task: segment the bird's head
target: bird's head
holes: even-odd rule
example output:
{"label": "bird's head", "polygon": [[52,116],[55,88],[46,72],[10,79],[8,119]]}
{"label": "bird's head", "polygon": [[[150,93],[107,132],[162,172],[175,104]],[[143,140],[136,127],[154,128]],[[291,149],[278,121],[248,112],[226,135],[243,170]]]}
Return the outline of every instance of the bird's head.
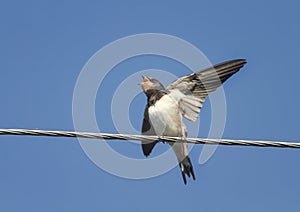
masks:
{"label": "bird's head", "polygon": [[147,76],[142,76],[143,80],[144,81],[138,84],[139,85],[140,85],[144,92],[145,93],[147,93],[147,91],[152,90],[163,90],[164,88],[164,86],[157,80],[153,78],[145,77]]}

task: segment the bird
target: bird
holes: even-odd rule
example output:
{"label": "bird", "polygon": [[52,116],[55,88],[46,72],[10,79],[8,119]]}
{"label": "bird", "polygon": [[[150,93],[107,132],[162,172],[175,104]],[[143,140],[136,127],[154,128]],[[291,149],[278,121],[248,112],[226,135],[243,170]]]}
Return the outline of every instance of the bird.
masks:
{"label": "bird", "polygon": [[[187,184],[186,176],[190,178],[196,179],[194,171],[185,140],[187,136],[187,130],[185,125],[183,122],[183,118],[195,122],[198,118],[201,109],[206,97],[213,92],[225,82],[230,77],[237,72],[247,63],[246,59],[235,59],[218,64],[177,79],[165,88],[162,83],[156,79],[146,76],[142,76],[143,81],[139,84],[147,98],[147,103],[145,107],[142,128],[142,135],[153,135],[161,137],[165,136],[180,137],[182,138],[182,142],[170,142],[168,143],[172,148],[177,158],[184,184]],[[159,140],[153,142],[143,141],[141,143],[143,154],[148,157]]]}

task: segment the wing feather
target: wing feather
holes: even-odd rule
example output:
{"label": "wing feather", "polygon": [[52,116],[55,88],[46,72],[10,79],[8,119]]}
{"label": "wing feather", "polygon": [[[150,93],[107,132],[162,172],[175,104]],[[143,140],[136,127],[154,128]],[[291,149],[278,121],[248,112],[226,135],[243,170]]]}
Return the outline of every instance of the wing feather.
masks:
{"label": "wing feather", "polygon": [[[192,121],[196,121],[199,113],[206,98],[209,94],[213,92],[220,86],[230,77],[241,69],[246,63],[246,59],[238,59],[225,62],[205,69],[184,77],[178,79],[169,85],[166,89],[173,93],[174,98],[178,100],[180,108],[184,117]],[[184,95],[179,95],[178,91]]]}
{"label": "wing feather", "polygon": [[[147,105],[144,112],[144,117],[142,127],[142,135],[156,135],[156,134],[152,125],[150,121],[148,111],[149,106],[147,103]],[[142,149],[145,156],[149,156],[157,142],[156,141],[152,142],[142,141]]]}

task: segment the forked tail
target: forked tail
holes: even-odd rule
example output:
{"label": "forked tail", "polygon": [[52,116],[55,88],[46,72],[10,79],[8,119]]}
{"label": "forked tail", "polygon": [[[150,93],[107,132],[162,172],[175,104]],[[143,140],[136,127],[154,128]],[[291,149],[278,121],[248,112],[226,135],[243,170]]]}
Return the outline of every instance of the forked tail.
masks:
{"label": "forked tail", "polygon": [[191,175],[194,181],[195,179],[195,177],[193,167],[191,162],[189,156],[186,156],[180,163],[179,161],[179,166],[181,171],[184,183],[185,184],[187,183],[186,176],[191,177]]}

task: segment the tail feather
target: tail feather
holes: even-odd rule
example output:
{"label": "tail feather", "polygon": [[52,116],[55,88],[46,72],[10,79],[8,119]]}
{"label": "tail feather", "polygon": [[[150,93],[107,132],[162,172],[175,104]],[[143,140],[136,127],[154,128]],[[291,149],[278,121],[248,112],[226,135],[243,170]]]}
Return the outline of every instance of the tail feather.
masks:
{"label": "tail feather", "polygon": [[184,158],[179,164],[183,179],[185,185],[186,183],[187,185],[186,174],[190,179],[191,175],[194,181],[195,180],[195,176],[192,164],[190,160],[189,156],[188,156]]}

